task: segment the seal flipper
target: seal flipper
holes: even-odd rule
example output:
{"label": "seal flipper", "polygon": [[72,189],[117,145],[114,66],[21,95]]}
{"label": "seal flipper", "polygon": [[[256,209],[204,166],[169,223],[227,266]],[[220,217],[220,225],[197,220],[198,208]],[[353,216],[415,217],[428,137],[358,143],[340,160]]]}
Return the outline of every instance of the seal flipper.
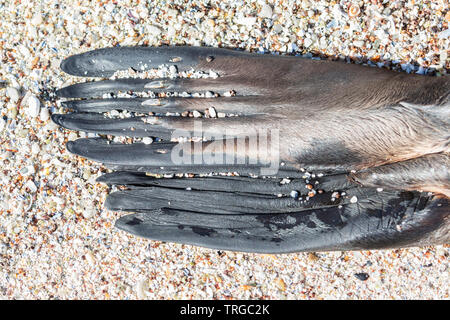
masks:
{"label": "seal flipper", "polygon": [[448,215],[445,209],[448,205],[448,200],[415,192],[404,192],[394,191],[384,193],[382,197],[375,196],[339,207],[313,209],[294,213],[276,214],[217,215],[163,208],[125,216],[116,221],[116,227],[132,234],[154,240],[182,243],[217,249],[261,253],[284,253],[304,251],[317,251],[379,249],[401,247],[428,243],[424,239],[444,225]]}
{"label": "seal flipper", "polygon": [[[105,139],[97,138],[84,138],[73,141],[69,141],[66,146],[71,153],[102,163],[115,170],[144,171],[160,174],[189,173],[235,172],[249,174],[259,174],[269,166],[260,161],[262,157],[257,158],[258,154],[236,153],[231,149],[229,154],[234,158],[231,164],[224,163],[223,159],[226,155],[228,141],[232,146],[245,144],[249,142],[237,139],[225,140],[176,143],[177,142],[157,142],[149,144],[140,143],[124,144],[111,142]],[[275,174],[280,177],[299,176],[293,167],[286,164]],[[214,163],[214,154],[203,154],[204,149],[219,145],[223,146],[222,151],[217,152],[218,164]]]}
{"label": "seal flipper", "polygon": [[222,59],[228,57],[252,56],[245,52],[217,48],[195,47],[170,47],[118,47],[99,49],[72,56],[64,60],[61,64],[61,69],[68,74],[79,76],[96,77],[109,77],[119,70],[126,70],[130,68],[135,70],[142,71],[157,67],[164,64],[177,65],[179,70],[188,70],[192,68],[197,68],[205,63],[205,70],[209,65],[215,65]]}
{"label": "seal flipper", "polygon": [[233,97],[195,98],[191,97],[183,98],[178,97],[162,98],[137,98],[94,99],[82,100],[72,100],[62,101],[61,104],[64,108],[77,112],[102,113],[114,110],[125,110],[130,112],[143,113],[150,113],[148,112],[158,113],[163,115],[168,113],[181,113],[196,110],[202,112],[213,107],[215,112],[228,113],[232,113],[238,115],[249,115],[275,113],[278,106],[282,103],[287,104],[286,102],[280,102],[280,98],[274,97],[270,98],[254,96],[235,96]]}
{"label": "seal flipper", "polygon": [[[99,181],[115,182],[128,188],[125,190],[111,193],[106,199],[106,207],[112,210],[137,211],[146,211],[161,208],[170,208],[208,214],[268,214],[298,212],[315,208],[335,207],[350,202],[353,197],[368,197],[376,192],[374,189],[357,188],[355,184],[351,183],[344,174],[324,177],[314,179],[314,186],[302,178],[289,179],[273,178],[227,177],[214,176],[186,178],[159,179],[132,173],[123,172],[119,174],[115,173]],[[336,190],[346,190],[341,193]]]}
{"label": "seal flipper", "polygon": [[[68,101],[65,106],[79,113],[51,116],[55,122],[70,129],[120,136],[172,138],[171,133],[180,130],[190,134],[194,130],[193,121],[201,124],[208,136],[201,144],[201,150],[210,143],[209,133],[221,133],[228,129],[233,137],[250,129],[263,130],[280,129],[281,147],[276,162],[284,159],[287,165],[277,172],[276,177],[298,177],[299,172],[286,167],[327,170],[336,173],[355,172],[353,184],[330,177],[330,192],[335,189],[345,190],[351,197],[338,204],[327,204],[328,191],[304,204],[295,202],[284,194],[280,200],[267,196],[267,192],[278,189],[272,186],[259,194],[260,182],[248,181],[249,187],[243,198],[233,193],[241,181],[237,179],[222,187],[208,177],[196,184],[195,198],[185,190],[186,181],[176,180],[155,185],[155,181],[142,179],[142,175],[128,175],[122,183],[109,176],[104,181],[126,185],[130,190],[110,194],[108,205],[111,209],[139,210],[138,214],[121,218],[117,223],[118,227],[151,239],[180,242],[230,250],[260,252],[284,252],[316,250],[370,249],[449,242],[448,200],[414,191],[437,181],[441,190],[442,181],[448,181],[448,165],[436,177],[410,180],[411,167],[426,173],[431,166],[424,161],[420,167],[409,165],[401,180],[392,182],[391,178],[399,178],[400,166],[380,167],[433,153],[446,152],[448,145],[448,123],[442,117],[423,109],[422,105],[441,105],[448,96],[448,78],[435,79],[413,75],[403,75],[378,69],[324,61],[313,61],[283,56],[259,55],[209,48],[114,48],[98,50],[67,58],[61,66],[64,71],[75,75],[108,77],[117,71],[131,68],[135,71],[154,68],[161,64],[175,65],[181,70],[213,71],[218,78],[213,75],[207,79],[140,79],[106,80],[73,85],[59,90],[59,96],[88,99]],[[67,144],[70,152],[104,163],[114,169],[166,174],[181,173],[237,172],[248,175],[258,173],[261,166],[248,163],[237,165],[175,163],[169,155],[175,144],[164,142],[146,146],[140,143],[122,146],[95,139],[82,139]],[[166,116],[109,119],[98,113],[119,109],[141,113],[165,111],[159,103],[168,105],[168,112],[191,111],[205,106],[217,108],[216,112],[231,112],[223,119],[197,118],[192,120]],[[184,91],[196,93],[212,90],[223,96],[211,100],[185,99]],[[130,100],[90,99],[113,92],[133,90]],[[136,91],[151,91],[158,94],[147,100],[142,100]],[[384,176],[380,181],[372,178],[371,174],[378,172]],[[386,184],[394,186],[398,190],[388,190]],[[253,152],[253,160],[261,155]],[[179,96],[172,100],[172,93]]]}
{"label": "seal flipper", "polygon": [[[297,172],[289,172],[291,175],[290,179],[283,178],[284,174],[280,175],[279,173],[274,177],[265,179],[243,176],[224,176],[218,175],[202,177],[188,178],[180,178],[176,177],[169,179],[156,178],[143,172],[117,171],[105,174],[97,178],[97,182],[101,182],[110,185],[122,185],[128,188],[154,186],[167,188],[216,191],[255,194],[277,195],[281,194],[288,195],[294,190],[300,190],[307,191],[308,183]],[[317,177],[313,179],[314,183],[319,181],[319,186],[315,185],[316,189],[324,190],[330,192],[341,189],[348,189],[352,184],[346,174],[336,174]]]}
{"label": "seal flipper", "polygon": [[[164,78],[160,79],[144,79],[126,78],[114,80],[106,80],[90,82],[77,83],[60,89],[56,92],[57,96],[67,98],[96,98],[101,97],[105,94],[124,92],[130,91],[137,92],[147,92],[145,91],[160,92],[175,91],[179,92],[188,91],[201,92],[214,91],[225,92],[231,90],[236,87],[236,83],[235,79],[225,78],[213,79],[168,79]],[[250,91],[250,86],[246,91]]]}
{"label": "seal flipper", "polygon": [[446,152],[442,153],[430,154],[400,162],[367,169],[350,175],[352,179],[362,185],[370,187],[378,187],[401,190],[424,190],[441,194],[450,197],[450,175],[449,171],[450,163],[450,155]]}
{"label": "seal flipper", "polygon": [[[125,185],[129,190],[112,193],[108,196],[106,204],[110,209],[138,212],[121,218],[115,223],[118,228],[138,236],[156,240],[189,244],[224,250],[269,253],[282,253],[302,251],[313,251],[379,249],[448,242],[448,233],[433,240],[433,233],[443,233],[449,216],[447,209],[449,200],[424,192],[408,191],[361,187],[347,179],[347,174],[330,175],[321,177],[318,186],[324,192],[307,199],[305,194],[299,194],[296,199],[291,199],[289,190],[304,189],[305,183],[300,177],[280,186],[280,179],[265,179],[241,177],[206,177],[159,179],[147,176],[141,173],[115,172],[98,179],[104,183]],[[270,192],[274,195],[280,193],[281,198],[269,197]]]}

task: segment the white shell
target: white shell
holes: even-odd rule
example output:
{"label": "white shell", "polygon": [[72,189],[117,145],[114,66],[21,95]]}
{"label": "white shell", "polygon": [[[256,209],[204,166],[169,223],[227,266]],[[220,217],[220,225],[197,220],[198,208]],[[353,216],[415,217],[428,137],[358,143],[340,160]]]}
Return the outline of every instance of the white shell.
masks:
{"label": "white shell", "polygon": [[153,139],[149,137],[144,137],[142,140],[143,143],[146,144],[151,144],[153,141]]}
{"label": "white shell", "polygon": [[39,12],[35,14],[31,20],[31,24],[35,26],[38,26],[42,24],[43,22],[42,14]]}
{"label": "white shell", "polygon": [[50,116],[50,113],[48,108],[41,108],[40,115],[40,120],[44,122],[48,120],[49,120]]}
{"label": "white shell", "polygon": [[272,8],[269,5],[265,4],[263,5],[262,6],[260,12],[258,14],[259,17],[264,18],[272,18],[273,12]]}
{"label": "white shell", "polygon": [[160,34],[161,34],[162,31],[157,27],[153,25],[149,25],[148,27],[147,25],[147,29],[146,27],[148,33],[152,35],[156,36]]}
{"label": "white shell", "polygon": [[218,115],[217,114],[216,111],[214,107],[210,107],[208,110],[211,117],[214,118]]}
{"label": "white shell", "polygon": [[39,144],[35,142],[35,143],[32,144],[31,150],[32,154],[36,154],[35,155],[39,153],[40,152],[40,148]]}
{"label": "white shell", "polygon": [[31,193],[35,193],[37,190],[37,188],[35,184],[32,180],[28,180],[26,184],[25,185],[30,191]]}
{"label": "white shell", "polygon": [[38,116],[40,112],[40,102],[38,98],[34,95],[32,95],[28,98],[27,103],[28,101],[28,107],[26,111],[26,112],[30,117],[34,118]]}
{"label": "white shell", "polygon": [[4,127],[5,129],[6,122],[3,118],[0,118],[0,132],[3,131]]}
{"label": "white shell", "polygon": [[19,102],[18,101],[20,97],[20,94],[18,89],[14,87],[8,87],[6,90],[6,95],[11,99],[9,100],[13,103]]}
{"label": "white shell", "polygon": [[138,299],[142,299],[146,298],[147,294],[146,292],[148,289],[148,282],[142,279],[138,281],[135,287],[136,294],[138,298]]}

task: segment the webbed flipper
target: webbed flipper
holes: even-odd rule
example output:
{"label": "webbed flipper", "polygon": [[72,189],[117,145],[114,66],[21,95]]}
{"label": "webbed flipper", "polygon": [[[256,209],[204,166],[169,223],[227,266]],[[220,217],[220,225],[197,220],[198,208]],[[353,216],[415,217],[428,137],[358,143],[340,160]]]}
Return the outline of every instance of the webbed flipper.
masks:
{"label": "webbed flipper", "polygon": [[281,253],[306,251],[356,250],[381,249],[403,247],[436,243],[433,237],[444,225],[448,224],[447,209],[449,204],[447,199],[441,199],[418,193],[396,191],[365,199],[359,199],[357,203],[350,203],[333,207],[312,209],[289,213],[220,215],[165,208],[146,211],[124,216],[115,223],[119,229],[147,239],[197,245],[215,249],[264,253]]}
{"label": "webbed flipper", "polygon": [[[302,251],[376,249],[442,243],[450,241],[448,200],[445,196],[448,189],[448,122],[443,116],[450,83],[444,77],[429,80],[415,75],[401,75],[384,70],[327,61],[315,61],[293,57],[251,54],[245,52],[213,48],[163,47],[159,48],[107,48],[69,57],[60,65],[69,75],[109,77],[122,70],[145,71],[163,64],[176,67],[177,71],[199,70],[210,76],[203,78],[118,78],[79,83],[60,89],[56,95],[71,99],[62,102],[62,106],[74,113],[52,115],[54,122],[66,128],[98,134],[100,138],[80,139],[66,144],[70,152],[102,163],[116,171],[100,177],[98,181],[121,188],[107,197],[106,205],[109,209],[136,212],[119,219],[115,226],[133,234],[155,240],[192,244],[211,248],[251,252],[280,253]],[[440,109],[420,108],[437,104]]]}

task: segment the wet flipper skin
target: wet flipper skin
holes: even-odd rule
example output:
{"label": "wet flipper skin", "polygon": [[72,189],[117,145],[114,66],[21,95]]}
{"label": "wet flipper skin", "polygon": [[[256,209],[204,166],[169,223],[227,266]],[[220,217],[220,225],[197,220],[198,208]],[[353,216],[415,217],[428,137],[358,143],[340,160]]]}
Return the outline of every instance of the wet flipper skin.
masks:
{"label": "wet flipper skin", "polygon": [[[110,142],[105,139],[93,138],[87,139],[80,139],[68,142],[66,146],[71,153],[96,161],[104,163],[112,169],[118,170],[139,171],[149,171],[155,173],[165,174],[176,173],[215,173],[232,171],[247,174],[256,174],[261,173],[261,169],[267,167],[249,156],[237,154],[230,152],[234,159],[233,163],[228,164],[221,162],[217,163],[211,161],[216,158],[204,156],[203,151],[210,147],[214,143],[219,143],[224,151],[227,145],[236,145],[240,144],[244,145],[245,141],[241,143],[239,140],[230,141],[226,140],[213,142],[186,142],[182,143],[172,142],[156,142],[147,145],[143,143],[126,144]],[[276,173],[276,177],[290,177],[303,175],[302,173],[296,172],[294,167],[283,165]],[[218,153],[219,159],[226,159],[227,154]]]}
{"label": "wet flipper skin", "polygon": [[448,200],[438,199],[417,193],[408,193],[394,192],[386,194],[381,198],[376,198],[355,204],[348,204],[339,208],[333,207],[281,214],[268,214],[222,215],[198,213],[189,211],[170,209],[158,209],[124,216],[116,222],[116,227],[135,235],[155,240],[183,243],[225,250],[265,253],[282,253],[306,251],[353,250],[380,249],[431,244],[446,234],[441,234],[443,225],[448,224]]}
{"label": "wet flipper skin", "polygon": [[90,98],[101,97],[106,94],[130,91],[139,92],[148,91],[157,92],[178,91],[176,92],[193,91],[204,92],[212,90],[224,92],[233,89],[233,84],[219,79],[181,79],[169,80],[157,79],[153,80],[145,79],[119,79],[117,80],[107,80],[92,82],[79,83],[61,89],[57,91],[57,96],[68,98]]}
{"label": "wet flipper skin", "polygon": [[[170,179],[162,179],[153,177],[141,172],[117,171],[100,176],[97,181],[111,185],[123,185],[130,188],[135,187],[155,186],[160,187],[182,189],[202,190],[245,193],[252,194],[258,194],[277,195],[281,194],[288,195],[294,190],[303,190],[305,194],[311,190],[307,187],[311,187],[306,176],[299,175],[294,179],[278,178],[263,179],[241,176],[223,176],[219,175],[203,177],[196,177],[196,179],[175,177]],[[346,174],[337,174],[328,176],[314,177],[313,180],[314,188],[324,191],[332,191],[340,189],[347,189],[355,185],[348,179]],[[289,172],[292,178],[295,172]]]}
{"label": "wet flipper skin", "polygon": [[280,101],[274,98],[270,99],[272,104],[263,106],[261,104],[267,104],[267,98],[251,96],[243,97],[229,97],[207,98],[127,98],[105,99],[71,100],[61,102],[61,105],[67,109],[77,112],[83,112],[98,113],[109,112],[113,110],[124,110],[139,113],[157,113],[164,115],[167,113],[181,113],[187,110],[195,110],[199,109],[202,111],[212,107],[216,112],[229,113],[240,115],[252,115],[272,113],[276,111],[277,105]]}
{"label": "wet flipper skin", "polygon": [[214,64],[226,57],[241,56],[252,56],[247,53],[243,52],[213,48],[193,47],[117,47],[115,48],[106,48],[72,56],[63,61],[61,65],[61,69],[68,74],[79,76],[96,77],[109,77],[119,70],[126,70],[129,68],[140,71],[152,69],[164,64],[172,65],[176,65],[179,70],[188,70],[192,68],[197,68],[204,62],[210,63],[215,60]]}
{"label": "wet flipper skin", "polygon": [[[67,58],[60,67],[71,75],[108,78],[120,71],[132,69],[137,72],[156,68],[163,64],[191,74],[191,69],[215,76],[207,78],[118,78],[79,83],[60,89],[57,96],[72,99],[61,102],[70,113],[51,116],[54,122],[68,129],[106,135],[100,138],[80,139],[66,144],[70,152],[102,163],[114,171],[98,178],[99,182],[121,188],[108,196],[105,205],[108,209],[135,212],[119,219],[115,226],[133,234],[155,240],[192,244],[211,248],[252,252],[279,253],[302,251],[374,249],[448,243],[450,239],[449,202],[449,111],[450,77],[431,77],[403,74],[381,69],[328,61],[315,61],[296,57],[253,54],[234,50],[187,47],[133,48],[122,47],[96,50]],[[153,137],[154,143],[131,142],[129,137],[140,138]],[[111,141],[112,137],[126,137],[127,143]]]}

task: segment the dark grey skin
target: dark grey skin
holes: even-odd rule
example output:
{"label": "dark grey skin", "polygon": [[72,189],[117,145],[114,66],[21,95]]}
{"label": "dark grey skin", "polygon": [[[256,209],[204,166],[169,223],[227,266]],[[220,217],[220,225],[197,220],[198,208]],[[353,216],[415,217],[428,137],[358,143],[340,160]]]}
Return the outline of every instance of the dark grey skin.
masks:
{"label": "dark grey skin", "polygon": [[[60,89],[57,95],[72,99],[61,103],[74,113],[52,116],[53,121],[66,128],[108,135],[123,135],[133,137],[160,137],[162,142],[126,144],[107,143],[105,139],[82,139],[66,144],[70,152],[103,163],[115,171],[99,178],[104,184],[125,186],[127,190],[109,194],[106,205],[109,209],[136,212],[118,219],[116,226],[128,232],[155,240],[192,244],[211,248],[250,252],[280,253],[306,251],[379,249],[450,243],[449,196],[449,141],[450,77],[430,77],[392,72],[387,70],[329,61],[319,61],[287,56],[262,55],[224,49],[188,47],[130,48],[123,47],[97,50],[66,58],[61,66],[66,73],[79,76],[108,77],[118,70],[155,68],[162,64],[176,65],[179,71],[192,69],[216,72],[221,76],[215,79],[120,79],[81,83]],[[181,145],[168,141],[175,130],[194,131],[194,121],[201,121],[205,135],[212,136],[223,133],[239,136],[253,130],[279,131],[280,170],[270,178],[251,178],[265,165],[251,160],[278,161],[274,154],[261,154],[258,150],[236,155],[245,159],[244,163],[221,165],[205,163],[173,163],[170,152]],[[145,98],[101,99],[102,94],[123,91],[200,92],[211,91],[221,94],[215,98],[161,98],[149,101]],[[239,116],[220,118],[197,118],[166,116],[165,112],[203,111],[209,108]],[[195,176],[191,178],[157,179],[144,172],[158,174],[183,173],[238,172],[240,176]],[[184,142],[190,158],[218,142],[213,140],[200,142]],[[111,110],[128,110],[139,114],[127,119],[106,119],[103,113]],[[319,192],[310,197],[308,184]],[[298,191],[299,199],[290,196],[293,189]],[[223,96],[233,89],[237,96]],[[292,178],[289,184],[282,183],[284,177]],[[140,115],[149,112],[157,115]],[[249,147],[249,140],[242,140]]]}

